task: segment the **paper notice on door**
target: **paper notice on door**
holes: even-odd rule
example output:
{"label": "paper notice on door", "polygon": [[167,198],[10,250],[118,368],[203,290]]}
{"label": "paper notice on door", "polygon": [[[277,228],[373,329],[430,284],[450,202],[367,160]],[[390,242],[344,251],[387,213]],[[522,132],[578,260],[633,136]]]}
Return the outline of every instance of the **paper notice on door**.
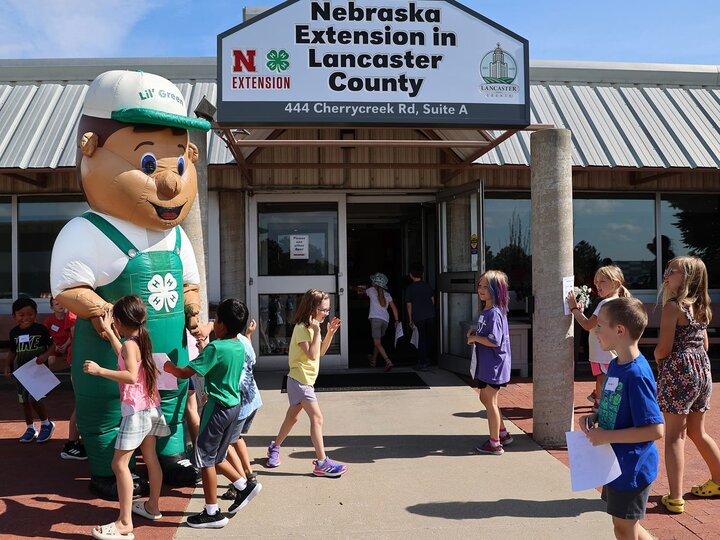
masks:
{"label": "paper notice on door", "polygon": [[157,382],[157,386],[158,390],[177,390],[178,387],[177,382],[177,378],[163,369],[165,363],[170,360],[167,354],[163,353],[153,353],[152,356],[160,373]]}
{"label": "paper notice on door", "polygon": [[562,288],[564,311],[564,315],[572,315],[567,299],[568,294],[573,290],[574,286],[574,276],[567,276],[562,278]]}
{"label": "paper notice on door", "polygon": [[607,484],[620,476],[621,472],[618,461],[610,444],[593,446],[584,432],[580,431],[566,432],[566,437],[570,466],[572,491],[579,491],[596,488]]}
{"label": "paper notice on door", "polygon": [[37,358],[33,358],[14,371],[13,374],[18,381],[26,388],[29,393],[36,401],[41,399],[60,383],[59,379],[51,372],[45,364],[37,364]]}

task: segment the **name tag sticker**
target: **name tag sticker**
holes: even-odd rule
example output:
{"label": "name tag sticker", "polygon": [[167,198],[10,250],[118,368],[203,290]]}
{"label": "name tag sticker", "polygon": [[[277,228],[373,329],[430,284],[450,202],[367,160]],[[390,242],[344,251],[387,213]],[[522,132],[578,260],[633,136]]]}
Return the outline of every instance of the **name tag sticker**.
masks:
{"label": "name tag sticker", "polygon": [[619,381],[620,380],[616,377],[611,377],[606,380],[605,389],[609,391],[615,391],[617,388]]}
{"label": "name tag sticker", "polygon": [[29,343],[30,341],[30,336],[27,334],[23,335],[18,336],[18,342],[21,343]]}
{"label": "name tag sticker", "polygon": [[55,332],[57,332],[60,328],[60,327],[54,324],[52,325],[51,326],[51,330]]}

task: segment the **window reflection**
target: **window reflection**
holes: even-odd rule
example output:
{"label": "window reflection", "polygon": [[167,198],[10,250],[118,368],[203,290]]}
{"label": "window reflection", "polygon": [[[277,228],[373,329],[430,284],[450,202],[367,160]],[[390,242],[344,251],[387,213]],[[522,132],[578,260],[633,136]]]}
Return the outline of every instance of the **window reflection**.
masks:
{"label": "window reflection", "polygon": [[530,296],[532,288],[532,278],[531,214],[530,193],[487,193],[485,201],[484,223],[485,227],[485,252],[486,268],[502,270],[508,275],[510,291],[510,313],[524,313],[526,309],[526,299]]}
{"label": "window reflection", "polygon": [[702,195],[663,195],[661,202],[661,234],[662,268],[673,256],[689,255],[701,258],[707,266],[710,288],[720,288],[720,223],[720,195],[704,194]]}
{"label": "window reflection", "polygon": [[12,220],[11,199],[8,197],[0,197],[0,298],[5,299],[12,298]]}
{"label": "window reflection", "polygon": [[19,293],[36,298],[48,297],[50,293],[49,275],[51,254],[57,234],[68,221],[88,210],[87,202],[78,197],[27,197],[18,199],[18,279]]}
{"label": "window reflection", "polygon": [[592,285],[595,270],[600,266],[610,264],[618,265],[623,271],[626,281],[626,286],[631,289],[655,289],[657,281],[655,247],[655,199],[650,195],[633,196],[629,195],[616,196],[580,194],[573,200],[574,236],[574,265],[577,284]]}
{"label": "window reflection", "polygon": [[337,215],[337,208],[335,204],[307,204],[260,203],[258,206],[259,274],[265,276],[298,275],[331,275],[336,273],[338,264]]}
{"label": "window reflection", "polygon": [[[259,346],[261,355],[287,356],[294,326],[293,321],[296,309],[304,293],[291,293],[287,294],[259,294]],[[323,336],[326,334],[328,322],[338,315],[337,311],[339,305],[337,295],[330,294],[330,312],[321,325],[321,332]],[[337,332],[336,336],[326,354],[340,354],[340,333],[342,329]]]}

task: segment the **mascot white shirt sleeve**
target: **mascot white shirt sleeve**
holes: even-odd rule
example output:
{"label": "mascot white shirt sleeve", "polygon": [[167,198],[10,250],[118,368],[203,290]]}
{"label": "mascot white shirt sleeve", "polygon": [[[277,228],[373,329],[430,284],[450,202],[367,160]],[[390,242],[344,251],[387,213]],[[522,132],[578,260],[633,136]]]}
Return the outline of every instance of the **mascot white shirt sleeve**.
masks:
{"label": "mascot white shirt sleeve", "polygon": [[[51,292],[55,296],[69,288],[87,286],[93,289],[111,283],[121,274],[127,263],[127,258],[100,230],[87,220],[81,217],[76,217],[66,224],[57,237],[53,251],[50,273]],[[150,230],[106,214],[94,212],[105,219],[115,227],[141,252],[158,251],[173,251],[176,239],[175,228],[165,231]],[[192,246],[183,228],[179,227],[181,238],[180,256],[183,266],[183,283],[196,285],[200,282],[197,264]]]}

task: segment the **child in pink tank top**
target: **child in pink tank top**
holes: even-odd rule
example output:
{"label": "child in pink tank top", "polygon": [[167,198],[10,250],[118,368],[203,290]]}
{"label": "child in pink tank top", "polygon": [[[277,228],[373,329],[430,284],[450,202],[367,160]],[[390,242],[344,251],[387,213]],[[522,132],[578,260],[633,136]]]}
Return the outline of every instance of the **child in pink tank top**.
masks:
{"label": "child in pink tank top", "polygon": [[[151,520],[163,518],[159,508],[159,499],[162,482],[162,472],[156,453],[156,438],[170,435],[170,430],[159,406],[160,402],[157,384],[159,373],[152,357],[152,346],[146,326],[147,313],[143,302],[137,295],[122,297],[113,307],[112,315],[108,313],[100,319],[102,327],[118,356],[118,370],[102,368],[93,360],[85,360],[83,367],[85,373],[102,377],[119,383],[122,418],[116,442],[112,466],[116,474],[117,492],[120,505],[120,513],[117,521],[92,529],[93,537],[100,539],[111,537],[132,538],[133,523],[131,518],[134,513]],[[129,467],[131,457],[139,446],[147,468],[150,486],[149,500],[133,502],[133,482]],[[123,344],[118,337],[126,338]]]}

